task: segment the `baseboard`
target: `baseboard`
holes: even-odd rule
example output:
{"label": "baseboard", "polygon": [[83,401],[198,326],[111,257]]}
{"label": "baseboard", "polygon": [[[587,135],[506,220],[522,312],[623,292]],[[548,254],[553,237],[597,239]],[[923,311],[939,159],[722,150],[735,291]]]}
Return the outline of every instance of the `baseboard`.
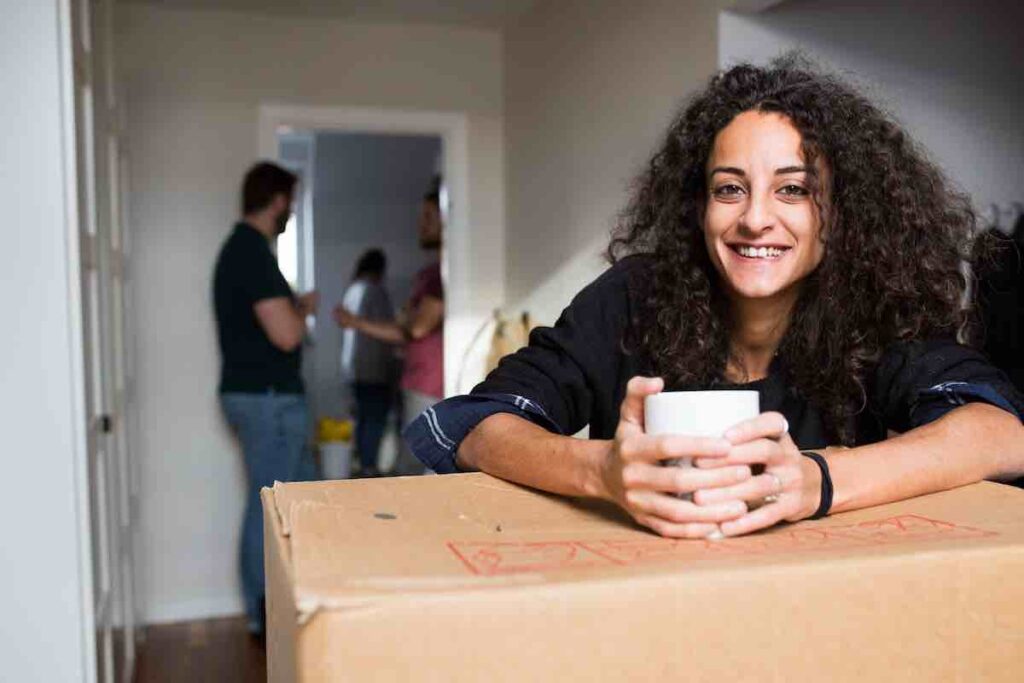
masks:
{"label": "baseboard", "polygon": [[222,596],[218,598],[213,598],[189,600],[159,605],[150,605],[144,616],[145,624],[160,624],[239,615],[244,613],[243,603],[240,597],[234,596]]}

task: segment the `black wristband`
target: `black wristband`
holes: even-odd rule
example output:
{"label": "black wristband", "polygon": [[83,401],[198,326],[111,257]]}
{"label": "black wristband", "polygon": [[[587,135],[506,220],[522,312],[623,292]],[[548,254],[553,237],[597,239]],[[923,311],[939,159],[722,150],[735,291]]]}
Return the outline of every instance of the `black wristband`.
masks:
{"label": "black wristband", "polygon": [[821,482],[820,503],[818,509],[809,519],[819,519],[828,515],[832,506],[833,496],[833,485],[827,462],[824,457],[817,453],[802,450],[801,454],[813,460],[819,467],[821,474]]}

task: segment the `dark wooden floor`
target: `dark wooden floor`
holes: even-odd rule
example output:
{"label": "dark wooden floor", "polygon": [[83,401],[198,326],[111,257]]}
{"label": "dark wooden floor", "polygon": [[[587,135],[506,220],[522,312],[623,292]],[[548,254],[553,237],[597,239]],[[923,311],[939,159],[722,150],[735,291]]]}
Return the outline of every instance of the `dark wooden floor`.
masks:
{"label": "dark wooden floor", "polygon": [[262,645],[248,634],[244,617],[233,617],[147,627],[138,657],[135,683],[214,683],[245,683],[266,681],[265,651]]}

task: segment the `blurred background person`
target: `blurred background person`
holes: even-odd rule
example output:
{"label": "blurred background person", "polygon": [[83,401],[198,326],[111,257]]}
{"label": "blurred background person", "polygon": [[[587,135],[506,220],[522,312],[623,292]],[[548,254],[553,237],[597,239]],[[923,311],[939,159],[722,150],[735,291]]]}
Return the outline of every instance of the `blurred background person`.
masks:
{"label": "blurred background person", "polygon": [[262,511],[259,490],[278,481],[316,479],[316,470],[308,444],[309,415],[301,373],[301,347],[306,334],[306,317],[315,314],[319,298],[315,291],[296,296],[279,269],[270,244],[286,230],[298,177],[273,163],[261,162],[252,167],[245,176],[242,189],[242,217],[221,247],[214,271],[213,299],[221,358],[220,403],[228,421],[241,443],[247,477],[247,497],[240,546],[241,574],[249,632],[261,637],[265,630],[265,590]]}
{"label": "blurred background person", "polygon": [[1024,214],[1018,206],[1010,207],[1012,215],[1001,216],[995,224],[983,225],[984,231],[979,235],[975,248],[975,272],[977,276],[977,308],[981,331],[981,348],[994,365],[1006,373],[1019,391],[1024,392],[1024,293]]}
{"label": "blurred background person", "polygon": [[[391,322],[373,321],[354,312],[343,305],[335,308],[333,317],[340,326],[353,329],[386,343],[404,346],[404,361],[401,382],[404,425],[443,398],[444,373],[443,360],[444,289],[440,271],[439,253],[442,243],[443,223],[440,205],[440,181],[436,181],[433,189],[425,195],[421,204],[418,222],[420,246],[437,256],[416,274],[411,295],[399,320]],[[427,470],[404,445],[399,454],[394,473],[401,475],[422,474]]]}
{"label": "blurred background person", "polygon": [[[394,345],[350,327],[343,330],[341,344],[341,373],[349,384],[355,407],[355,444],[359,456],[361,476],[378,476],[378,459],[380,444],[395,397],[397,362]],[[386,270],[386,257],[383,251],[375,248],[366,251],[359,259],[350,285],[343,296],[342,307],[363,319],[378,323],[394,323],[394,310],[389,296],[383,284]]]}

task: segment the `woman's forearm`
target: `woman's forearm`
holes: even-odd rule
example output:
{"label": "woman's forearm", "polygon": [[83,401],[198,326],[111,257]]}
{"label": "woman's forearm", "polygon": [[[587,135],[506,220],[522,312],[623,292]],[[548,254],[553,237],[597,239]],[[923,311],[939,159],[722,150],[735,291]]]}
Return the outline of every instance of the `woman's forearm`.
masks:
{"label": "woman's forearm", "polygon": [[827,449],[826,455],[834,486],[833,512],[838,512],[863,508],[905,499],[989,479],[1006,479],[1024,473],[1024,427],[1016,417],[998,408],[983,403],[974,403],[955,409],[939,420],[881,442],[851,449]]}
{"label": "woman's forearm", "polygon": [[500,478],[554,493],[573,496],[607,497],[601,476],[601,465],[611,446],[611,441],[587,440],[553,434],[520,417],[505,413],[500,413],[486,418],[462,441],[457,456],[457,463],[464,469],[478,469]]}
{"label": "woman's forearm", "polygon": [[[848,511],[893,502],[984,480],[1011,478],[1024,474],[1024,428],[1018,419],[1003,410],[984,404],[971,404],[953,410],[940,420],[878,443],[850,449],[825,449],[834,487],[832,512]],[[587,440],[555,435],[520,417],[504,413],[487,417],[463,440],[456,457],[461,468],[480,470],[509,481],[564,495],[610,498],[601,473],[613,443],[609,441]]]}
{"label": "woman's forearm", "polygon": [[398,345],[405,343],[405,334],[402,327],[397,323],[393,321],[379,321],[369,320],[365,318],[358,318],[354,326],[359,331],[382,342]]}

